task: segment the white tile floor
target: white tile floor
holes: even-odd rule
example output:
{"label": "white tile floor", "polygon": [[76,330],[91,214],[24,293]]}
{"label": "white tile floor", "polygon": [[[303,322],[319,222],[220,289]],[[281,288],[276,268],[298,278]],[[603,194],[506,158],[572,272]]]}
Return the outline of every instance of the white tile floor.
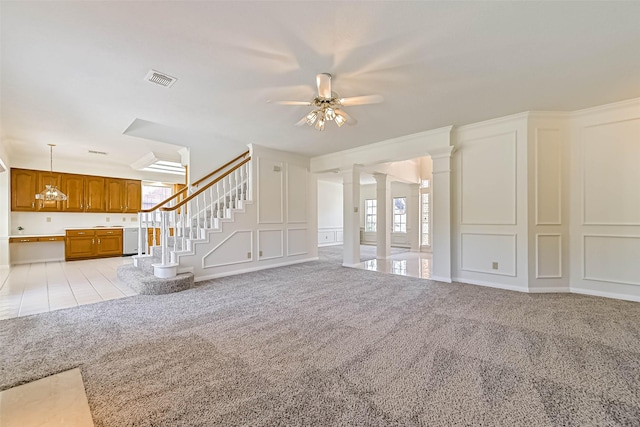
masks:
{"label": "white tile floor", "polygon": [[357,268],[391,274],[408,276],[426,279],[431,278],[431,272],[432,254],[421,252],[404,252],[392,255],[387,259],[373,259],[362,262],[353,267]]}
{"label": "white tile floor", "polygon": [[0,320],[45,312],[134,295],[136,293],[126,285],[118,281],[116,277],[116,270],[118,266],[132,263],[131,257],[115,257],[83,261],[35,263],[31,264],[16,265],[8,268],[0,268]]}

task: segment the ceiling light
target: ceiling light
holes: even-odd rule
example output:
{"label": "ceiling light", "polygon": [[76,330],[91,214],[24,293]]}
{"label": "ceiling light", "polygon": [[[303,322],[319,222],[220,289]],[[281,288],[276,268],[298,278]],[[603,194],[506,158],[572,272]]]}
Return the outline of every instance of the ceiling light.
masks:
{"label": "ceiling light", "polygon": [[36,199],[48,201],[63,201],[67,200],[67,196],[57,188],[57,186],[52,184],[52,177],[53,173],[52,164],[52,150],[55,144],[48,144],[50,147],[50,170],[51,174],[49,178],[51,183],[49,185],[45,185],[45,189],[43,191],[36,195]]}
{"label": "ceiling light", "polygon": [[336,124],[340,127],[345,124],[347,120],[340,110],[335,110],[335,116],[334,120]]}
{"label": "ceiling light", "polygon": [[318,116],[318,114],[319,110],[315,110],[311,112],[306,116],[306,123],[311,126],[312,125],[314,124]]}

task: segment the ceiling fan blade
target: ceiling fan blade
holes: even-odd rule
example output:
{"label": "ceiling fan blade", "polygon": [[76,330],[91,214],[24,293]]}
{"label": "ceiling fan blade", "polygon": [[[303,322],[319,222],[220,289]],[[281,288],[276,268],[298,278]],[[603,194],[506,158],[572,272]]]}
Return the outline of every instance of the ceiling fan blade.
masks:
{"label": "ceiling fan blade", "polygon": [[318,96],[327,99],[329,99],[332,97],[331,84],[331,74],[326,73],[322,73],[317,75],[317,80]]}
{"label": "ceiling fan blade", "polygon": [[305,115],[301,120],[295,123],[294,126],[301,126],[307,123],[307,118]]}
{"label": "ceiling fan blade", "polygon": [[385,99],[380,95],[369,95],[367,96],[360,96],[344,98],[340,99],[340,103],[345,106],[349,106],[370,104],[381,103]]}
{"label": "ceiling fan blade", "polygon": [[308,106],[312,105],[311,102],[305,101],[278,101],[274,103],[276,104],[283,105],[293,105]]}

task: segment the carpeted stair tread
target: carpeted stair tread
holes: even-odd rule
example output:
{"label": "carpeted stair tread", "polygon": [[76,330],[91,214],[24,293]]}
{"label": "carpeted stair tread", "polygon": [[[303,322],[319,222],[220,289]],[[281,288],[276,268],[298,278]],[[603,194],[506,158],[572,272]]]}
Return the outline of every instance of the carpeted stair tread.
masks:
{"label": "carpeted stair tread", "polygon": [[117,268],[117,278],[128,285],[139,294],[150,295],[159,295],[177,292],[192,288],[194,285],[194,275],[191,273],[182,273],[172,278],[159,278],[150,273],[132,265],[124,265]]}

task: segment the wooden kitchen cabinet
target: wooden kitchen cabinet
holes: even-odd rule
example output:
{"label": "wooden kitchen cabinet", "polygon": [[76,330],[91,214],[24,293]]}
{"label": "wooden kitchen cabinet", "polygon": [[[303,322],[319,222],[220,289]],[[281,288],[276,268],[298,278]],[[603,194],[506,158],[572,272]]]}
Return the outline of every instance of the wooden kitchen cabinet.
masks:
{"label": "wooden kitchen cabinet", "polygon": [[84,212],[105,212],[105,178],[94,176],[84,176]]}
{"label": "wooden kitchen cabinet", "polygon": [[106,204],[105,208],[106,212],[113,212],[118,213],[124,211],[124,206],[123,202],[125,189],[124,180],[115,178],[105,178],[105,198]]}
{"label": "wooden kitchen cabinet", "polygon": [[82,229],[80,230],[67,230],[65,242],[65,260],[84,259],[117,256],[123,255],[123,233],[122,229]]}
{"label": "wooden kitchen cabinet", "polygon": [[140,211],[142,206],[142,184],[140,180],[124,180],[125,195],[124,200],[124,213],[136,213]]}
{"label": "wooden kitchen cabinet", "polygon": [[[38,171],[37,174],[37,193],[42,192],[45,188],[46,185],[50,185],[55,186],[62,191],[61,180],[61,173],[52,172]],[[64,201],[47,201],[39,198],[36,203],[36,210],[43,212],[56,212],[60,211],[63,205]]]}
{"label": "wooden kitchen cabinet", "polygon": [[69,174],[62,174],[61,185],[61,189],[67,196],[67,200],[62,203],[62,210],[66,212],[84,212],[84,182],[85,178],[83,175]]}
{"label": "wooden kitchen cabinet", "polygon": [[37,178],[37,171],[20,169],[11,169],[11,209],[14,211],[36,211],[36,198],[35,198],[38,179]]}

